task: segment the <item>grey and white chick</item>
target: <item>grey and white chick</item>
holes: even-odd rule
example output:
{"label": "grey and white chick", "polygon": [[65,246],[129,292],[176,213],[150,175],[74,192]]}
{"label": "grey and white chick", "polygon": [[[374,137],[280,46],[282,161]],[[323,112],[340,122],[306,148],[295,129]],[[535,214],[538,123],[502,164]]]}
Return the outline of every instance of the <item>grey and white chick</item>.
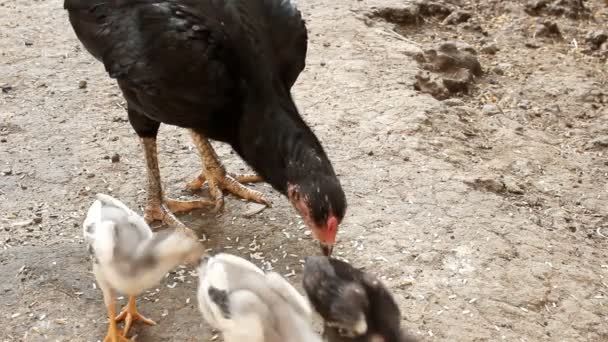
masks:
{"label": "grey and white chick", "polygon": [[380,280],[374,276],[355,268],[346,262],[331,258],[319,256],[306,257],[303,279],[303,286],[312,305],[324,320],[324,338],[331,342],[415,342],[412,338],[400,330],[401,313],[393,297]]}
{"label": "grey and white chick", "polygon": [[221,332],[226,342],[286,342],[321,342],[320,338],[314,331],[311,324],[312,311],[307,301],[296,289],[277,273],[265,273],[251,262],[236,256],[222,253],[212,257],[206,256],[202,261],[198,271],[200,280],[198,294],[199,307],[206,321],[213,327]]}
{"label": "grey and white chick", "polygon": [[[83,225],[83,231],[93,262],[93,273],[102,292],[110,321],[108,332],[104,342],[128,341],[126,336],[134,320],[139,320],[154,326],[155,322],[144,317],[136,310],[136,296],[159,283],[168,271],[180,264],[197,262],[204,253],[202,246],[191,231],[176,229],[154,233],[142,217],[130,209],[117,199],[105,194],[97,194],[96,199],[89,209]],[[118,317],[115,317],[115,291],[129,296],[129,302]],[[116,322],[125,319],[125,327],[122,335],[117,331]]]}

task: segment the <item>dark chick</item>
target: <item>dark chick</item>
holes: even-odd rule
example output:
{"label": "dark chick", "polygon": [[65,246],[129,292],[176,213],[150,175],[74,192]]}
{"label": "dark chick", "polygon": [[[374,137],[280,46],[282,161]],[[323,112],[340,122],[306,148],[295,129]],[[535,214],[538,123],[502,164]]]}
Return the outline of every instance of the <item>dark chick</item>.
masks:
{"label": "dark chick", "polygon": [[[345,196],[331,164],[318,139],[302,119],[291,96],[290,90],[305,65],[307,46],[307,30],[300,13],[289,0],[65,0],[64,4],[77,37],[94,57],[103,63],[108,74],[116,80],[127,102],[129,121],[143,143],[147,164],[149,189],[145,215],[147,221],[162,220],[170,224],[183,226],[173,214],[213,204],[218,210],[223,206],[222,191],[226,190],[249,200],[267,203],[261,194],[240,184],[263,179],[289,198],[322,245],[326,254],[331,252],[339,225],[345,215],[346,205]],[[190,130],[204,165],[200,176],[188,185],[192,189],[200,188],[206,181],[213,199],[209,201],[176,201],[163,197],[156,148],[156,136],[161,123],[183,127]],[[227,173],[207,139],[227,142],[259,175],[232,176]]]}
{"label": "dark chick", "polygon": [[392,295],[376,277],[357,269],[345,262],[333,258],[315,257],[307,257],[303,277],[303,286],[312,305],[324,320],[325,329],[324,334],[326,339],[330,342],[414,342],[414,340],[401,331],[400,325],[401,317],[400,311]]}

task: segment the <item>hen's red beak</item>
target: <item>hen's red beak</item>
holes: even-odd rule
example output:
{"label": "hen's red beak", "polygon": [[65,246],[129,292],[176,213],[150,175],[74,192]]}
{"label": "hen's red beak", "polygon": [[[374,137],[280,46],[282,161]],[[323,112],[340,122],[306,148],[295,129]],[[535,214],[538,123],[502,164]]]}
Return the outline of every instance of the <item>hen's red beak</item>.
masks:
{"label": "hen's red beak", "polygon": [[334,246],[336,242],[336,238],[338,226],[338,221],[335,216],[331,215],[327,220],[325,225],[320,227],[316,226],[313,226],[312,230],[315,237],[319,242],[323,255],[327,256],[331,256]]}
{"label": "hen's red beak", "polygon": [[290,187],[290,191],[288,191],[288,196],[293,206],[300,214],[304,221],[310,229],[315,239],[319,241],[323,255],[330,256],[333,250],[333,248],[336,242],[336,237],[338,229],[339,221],[331,212],[325,223],[321,224],[315,223],[311,216],[311,212],[306,198],[300,196],[295,187]]}

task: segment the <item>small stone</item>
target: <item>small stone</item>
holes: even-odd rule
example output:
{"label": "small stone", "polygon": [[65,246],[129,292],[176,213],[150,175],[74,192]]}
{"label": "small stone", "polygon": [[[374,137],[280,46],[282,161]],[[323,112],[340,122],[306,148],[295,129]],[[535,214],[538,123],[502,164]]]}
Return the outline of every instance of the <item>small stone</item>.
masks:
{"label": "small stone", "polygon": [[83,80],[81,80],[78,85],[80,89],[84,89],[87,88],[87,81]]}
{"label": "small stone", "polygon": [[501,180],[492,178],[483,177],[479,177],[471,180],[465,180],[464,183],[468,185],[477,190],[486,191],[496,193],[501,193],[506,190],[506,186]]}
{"label": "small stone", "polygon": [[528,48],[535,49],[541,48],[539,47],[541,46],[536,43],[531,41],[526,41],[528,42],[525,42],[524,46]]}
{"label": "small stone", "polygon": [[522,188],[513,178],[509,177],[503,177],[502,181],[506,187],[506,191],[513,194],[520,195],[524,194],[524,190]]}
{"label": "small stone", "polygon": [[592,50],[598,50],[602,45],[602,44],[608,40],[608,34],[607,34],[603,31],[591,31],[586,35],[585,40],[586,42]]}
{"label": "small stone", "polygon": [[471,84],[474,78],[472,73],[469,69],[461,68],[443,77],[442,78],[443,85],[452,93],[467,92],[469,84]]}
{"label": "small stone", "polygon": [[601,149],[608,148],[608,135],[604,135],[606,136],[601,136],[593,139],[588,142],[586,148],[587,149]]}
{"label": "small stone", "polygon": [[459,10],[455,10],[457,11],[454,11],[444,19],[443,24],[446,25],[455,25],[468,21],[472,16],[471,12]]}
{"label": "small stone", "polygon": [[451,98],[453,99],[447,99],[443,101],[444,104],[448,106],[453,107],[464,106],[465,104],[463,100],[459,99],[455,99]]}
{"label": "small stone", "polygon": [[320,66],[324,67],[325,65],[326,67],[326,62],[320,62]]}
{"label": "small stone", "polygon": [[2,175],[7,176],[8,176],[12,175],[13,171],[11,169],[7,169],[2,171]]}
{"label": "small stone", "polygon": [[3,93],[8,93],[13,90],[13,87],[9,85],[4,85],[0,86],[0,87]]}
{"label": "small stone", "polygon": [[501,75],[501,76],[505,74],[505,70],[501,68],[497,67],[495,67],[491,70],[497,75]]}
{"label": "small stone", "polygon": [[421,92],[429,94],[435,98],[439,100],[443,100],[448,99],[450,95],[448,89],[443,85],[442,81],[438,77],[431,73],[427,72],[420,72],[415,76],[416,80],[414,84],[414,89]]}
{"label": "small stone", "polygon": [[496,105],[488,103],[489,104],[485,104],[482,108],[482,113],[489,116],[494,115],[500,113],[500,111]]}
{"label": "small stone", "polygon": [[34,43],[30,41],[26,41],[24,42],[25,46],[32,46],[33,44]]}
{"label": "small stone", "polygon": [[86,176],[86,178],[90,178],[88,179],[93,178],[95,177],[95,174],[91,173],[88,173]]}
{"label": "small stone", "polygon": [[247,206],[247,211],[243,212],[242,216],[247,217],[251,217],[261,212],[266,209],[267,206],[262,204],[256,203],[249,203]]}
{"label": "small stone", "polygon": [[481,48],[481,52],[485,54],[491,55],[495,55],[500,49],[498,47],[495,43],[490,43],[492,44],[485,45],[485,46]]}
{"label": "small stone", "polygon": [[526,110],[531,108],[530,102],[526,100],[523,100],[519,102],[518,105],[519,108],[524,109]]}
{"label": "small stone", "polygon": [[0,143],[6,143],[7,141],[7,139],[5,138],[1,138],[0,141]]}
{"label": "small stone", "polygon": [[557,114],[561,113],[561,109],[559,105],[557,104],[553,104],[548,106],[543,109],[547,112],[554,113],[552,114]]}
{"label": "small stone", "polygon": [[42,217],[34,217],[32,221],[33,221],[34,224],[38,224],[42,223],[43,220]]}
{"label": "small stone", "polygon": [[332,45],[328,42],[324,42],[323,45],[325,47],[329,47]]}
{"label": "small stone", "polygon": [[15,222],[10,225],[15,228],[19,228],[28,226],[34,223],[33,220],[26,220],[28,221],[23,221]]}
{"label": "small stone", "polygon": [[116,154],[112,155],[111,160],[112,163],[118,163],[120,160],[120,155],[118,153],[114,153]]}
{"label": "small stone", "polygon": [[535,32],[535,36],[539,37],[543,37],[562,38],[562,35],[557,24],[555,22],[549,21],[543,21],[537,28]]}
{"label": "small stone", "polygon": [[369,156],[373,156],[374,154],[374,152],[372,151],[370,151],[366,154]]}

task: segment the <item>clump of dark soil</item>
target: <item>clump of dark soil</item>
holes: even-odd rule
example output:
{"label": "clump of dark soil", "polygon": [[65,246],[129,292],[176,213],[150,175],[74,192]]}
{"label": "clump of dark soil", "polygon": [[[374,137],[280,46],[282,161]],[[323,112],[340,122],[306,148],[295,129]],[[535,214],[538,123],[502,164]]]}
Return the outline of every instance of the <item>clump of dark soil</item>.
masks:
{"label": "clump of dark soil", "polygon": [[416,76],[415,89],[430,94],[436,98],[442,100],[448,98],[452,94],[468,92],[470,85],[474,82],[475,78],[482,76],[482,68],[477,57],[477,52],[471,47],[465,44],[461,44],[454,42],[447,42],[439,44],[436,48],[426,50],[422,53],[418,54],[415,58],[422,68],[435,74],[435,76],[428,72],[421,72]]}
{"label": "clump of dark soil", "polygon": [[585,17],[589,16],[590,11],[585,5],[585,0],[529,0],[525,6],[525,10],[528,14],[536,16],[544,15],[565,16],[574,19]]}
{"label": "clump of dark soil", "polygon": [[426,1],[420,0],[411,2],[404,2],[403,6],[397,7],[387,7],[373,8],[369,15],[372,18],[381,18],[390,22],[402,25],[418,25],[425,22],[429,18],[437,18],[440,20],[445,20],[447,24],[455,24],[467,21],[472,16],[470,12],[464,11],[458,11],[456,6],[439,1]]}

